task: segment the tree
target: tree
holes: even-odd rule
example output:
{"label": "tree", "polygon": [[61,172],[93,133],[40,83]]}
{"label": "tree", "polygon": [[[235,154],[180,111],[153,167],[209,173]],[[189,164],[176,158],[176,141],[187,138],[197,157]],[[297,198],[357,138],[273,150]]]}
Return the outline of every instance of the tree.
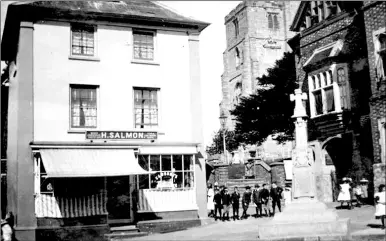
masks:
{"label": "tree", "polygon": [[[223,153],[224,149],[223,148],[223,132],[224,131],[220,130],[215,133],[215,134],[212,141],[212,145],[206,148],[206,152],[210,155],[218,154]],[[226,148],[227,151],[231,152],[235,150],[239,147],[239,143],[236,138],[235,133],[232,131],[225,130],[225,134]]]}
{"label": "tree", "polygon": [[293,115],[294,103],[290,101],[290,96],[298,86],[296,80],[295,57],[293,53],[284,53],[283,59],[277,60],[274,67],[267,70],[267,75],[258,78],[258,88],[256,92],[250,96],[246,97],[242,97],[240,102],[231,113],[234,117],[236,121],[235,133],[235,137],[240,143],[251,144],[260,144],[265,141],[268,136],[272,135],[272,138],[280,143],[291,140],[293,140],[294,125],[291,116]]}

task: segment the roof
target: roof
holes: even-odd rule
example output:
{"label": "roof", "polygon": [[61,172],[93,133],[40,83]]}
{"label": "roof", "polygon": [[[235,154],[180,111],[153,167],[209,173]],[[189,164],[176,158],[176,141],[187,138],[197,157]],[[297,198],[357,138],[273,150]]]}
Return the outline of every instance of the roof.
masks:
{"label": "roof", "polygon": [[319,48],[315,50],[309,59],[307,60],[303,66],[303,68],[309,68],[316,65],[333,58],[338,56],[340,54],[344,44],[343,40],[338,40],[338,41],[328,44]]}
{"label": "roof", "polygon": [[[3,33],[2,46],[2,50],[10,49],[8,45],[15,41],[15,28],[19,28],[20,21],[34,21],[50,19],[67,19],[71,21],[86,21],[86,20],[115,22],[158,27],[165,27],[180,28],[200,32],[210,24],[208,23],[184,16],[178,13],[174,10],[155,1],[131,0],[127,1],[34,1],[16,2],[9,5]],[[8,55],[6,51],[5,56],[3,58],[4,51],[2,51],[2,60],[7,60]]]}

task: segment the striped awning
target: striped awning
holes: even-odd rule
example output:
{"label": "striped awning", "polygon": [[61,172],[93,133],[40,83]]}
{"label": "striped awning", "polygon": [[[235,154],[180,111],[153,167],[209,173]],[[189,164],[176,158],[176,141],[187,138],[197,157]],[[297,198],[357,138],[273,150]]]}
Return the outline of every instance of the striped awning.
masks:
{"label": "striped awning", "polygon": [[115,176],[125,176],[139,174],[147,174],[149,173],[140,167],[132,149],[110,149],[106,150],[100,149],[41,149],[40,152],[45,169],[48,177],[54,178],[71,177],[92,177]]}

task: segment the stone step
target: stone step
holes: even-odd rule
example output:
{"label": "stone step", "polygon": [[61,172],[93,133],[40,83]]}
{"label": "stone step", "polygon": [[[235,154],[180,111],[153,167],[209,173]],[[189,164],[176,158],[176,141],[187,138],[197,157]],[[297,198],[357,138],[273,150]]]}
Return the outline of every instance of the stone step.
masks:
{"label": "stone step", "polygon": [[139,229],[134,225],[126,225],[124,226],[115,226],[110,228],[110,232],[113,233],[118,232],[116,233],[123,232],[139,232]]}
{"label": "stone step", "polygon": [[118,233],[114,233],[106,234],[104,235],[106,240],[109,241],[125,240],[127,239],[140,237],[145,236],[149,235],[148,234],[147,232],[120,232]]}

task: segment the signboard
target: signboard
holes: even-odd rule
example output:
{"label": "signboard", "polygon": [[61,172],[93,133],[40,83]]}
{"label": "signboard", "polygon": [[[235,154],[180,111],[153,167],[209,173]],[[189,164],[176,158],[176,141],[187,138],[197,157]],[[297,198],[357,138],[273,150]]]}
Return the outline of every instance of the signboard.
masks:
{"label": "signboard", "polygon": [[86,131],[86,139],[90,139],[119,140],[124,140],[143,139],[157,139],[157,132],[139,131]]}

